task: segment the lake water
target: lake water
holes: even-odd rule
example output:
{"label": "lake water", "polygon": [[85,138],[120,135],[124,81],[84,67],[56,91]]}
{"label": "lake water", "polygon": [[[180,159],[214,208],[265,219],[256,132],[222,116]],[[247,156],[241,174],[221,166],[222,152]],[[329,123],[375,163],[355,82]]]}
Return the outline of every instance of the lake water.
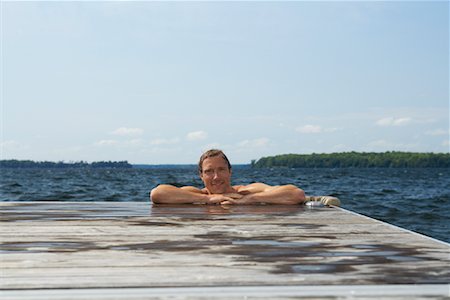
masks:
{"label": "lake water", "polygon": [[[271,185],[286,184],[294,184],[304,189],[307,195],[331,195],[340,198],[342,207],[414,231],[445,241],[450,243],[450,169],[387,169],[383,168],[377,169],[350,168],[338,169],[254,169],[236,165],[233,170],[233,184],[246,184],[254,182],[264,182]],[[198,177],[194,166],[170,166],[162,167],[123,169],[0,169],[0,201],[149,201],[149,191],[158,184],[165,183],[177,185],[189,185],[201,187],[202,183]]]}

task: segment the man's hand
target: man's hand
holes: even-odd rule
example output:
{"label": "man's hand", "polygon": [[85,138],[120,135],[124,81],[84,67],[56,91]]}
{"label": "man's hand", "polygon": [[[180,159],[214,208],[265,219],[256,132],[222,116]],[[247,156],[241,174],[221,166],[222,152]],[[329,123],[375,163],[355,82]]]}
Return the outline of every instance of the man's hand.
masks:
{"label": "man's hand", "polygon": [[212,195],[208,195],[208,199],[206,203],[207,204],[221,204],[224,202],[225,202],[233,200],[233,196],[235,197],[239,194],[210,194]]}
{"label": "man's hand", "polygon": [[248,204],[253,204],[255,203],[251,193],[247,195],[240,195],[240,197],[232,198],[229,199],[220,203],[222,205],[228,205],[239,204],[243,205]]}

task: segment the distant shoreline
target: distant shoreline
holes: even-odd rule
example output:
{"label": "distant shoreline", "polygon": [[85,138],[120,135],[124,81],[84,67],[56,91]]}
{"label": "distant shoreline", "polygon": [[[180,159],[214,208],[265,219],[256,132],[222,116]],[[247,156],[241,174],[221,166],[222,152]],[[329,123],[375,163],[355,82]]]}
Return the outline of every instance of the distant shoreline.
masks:
{"label": "distant shoreline", "polygon": [[0,160],[0,168],[37,168],[42,169],[47,168],[56,169],[79,168],[113,168],[128,169],[133,167],[126,161],[103,161],[88,163],[83,161],[77,162],[57,162],[43,161],[21,160],[17,160],[13,159],[11,160]]}
{"label": "distant shoreline", "polygon": [[[312,154],[283,154],[272,156],[263,157],[257,160],[253,160],[248,164],[233,164],[233,168],[275,168],[279,167],[298,168],[422,168],[450,168],[450,153],[435,153],[403,152],[389,151],[387,152],[348,152]],[[127,161],[103,161],[88,163],[83,161],[77,162],[61,162],[39,161],[9,159],[11,160],[0,160],[0,168],[101,168],[140,169],[154,169],[197,168],[197,164],[131,164]]]}
{"label": "distant shoreline", "polygon": [[252,161],[251,165],[255,168],[280,167],[301,168],[347,168],[351,167],[358,168],[446,168],[450,167],[450,153],[426,153],[389,151],[384,153],[370,152],[347,152],[324,154],[286,154],[264,157],[256,161]]}

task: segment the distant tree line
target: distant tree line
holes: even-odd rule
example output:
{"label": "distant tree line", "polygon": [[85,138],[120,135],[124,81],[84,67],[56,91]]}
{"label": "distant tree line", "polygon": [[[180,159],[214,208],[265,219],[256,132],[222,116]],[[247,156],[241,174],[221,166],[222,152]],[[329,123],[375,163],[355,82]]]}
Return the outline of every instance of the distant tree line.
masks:
{"label": "distant tree line", "polygon": [[43,161],[21,160],[0,160],[0,168],[132,168],[132,165],[125,161],[103,161],[88,163],[83,161],[77,162],[55,162]]}
{"label": "distant tree line", "polygon": [[349,152],[325,154],[287,154],[274,156],[264,157],[256,161],[252,161],[251,165],[256,168],[273,167],[306,168],[331,168],[354,167],[369,168],[373,167],[392,168],[418,168],[422,167],[433,168],[446,168],[450,167],[450,153],[428,153],[398,152],[392,152],[377,153],[373,152]]}

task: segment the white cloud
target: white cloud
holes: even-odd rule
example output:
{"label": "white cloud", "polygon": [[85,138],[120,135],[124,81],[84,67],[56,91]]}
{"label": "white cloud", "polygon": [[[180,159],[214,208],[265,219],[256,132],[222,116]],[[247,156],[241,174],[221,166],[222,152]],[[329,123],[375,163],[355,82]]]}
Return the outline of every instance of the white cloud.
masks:
{"label": "white cloud", "polygon": [[393,124],[396,126],[400,126],[409,124],[412,120],[411,118],[397,118],[399,119],[395,119]]}
{"label": "white cloud", "polygon": [[322,132],[322,128],[321,126],[313,125],[306,125],[304,126],[295,128],[297,129],[295,130],[301,133],[318,133]]}
{"label": "white cloud", "polygon": [[114,146],[119,144],[120,143],[116,140],[100,140],[95,143],[96,146]]}
{"label": "white cloud", "polygon": [[338,130],[338,128],[322,128],[324,127],[317,125],[313,125],[310,124],[306,125],[299,127],[296,128],[296,131],[302,133],[309,134],[334,132]]}
{"label": "white cloud", "polygon": [[144,130],[140,128],[133,128],[121,127],[111,132],[112,135],[125,136],[139,136],[143,134],[144,132]]}
{"label": "white cloud", "polygon": [[163,138],[158,138],[150,141],[150,144],[153,145],[159,145],[176,144],[180,142],[180,139],[178,138],[165,139]]}
{"label": "white cloud", "polygon": [[436,130],[431,130],[426,132],[427,135],[436,136],[440,136],[449,134],[447,130],[439,129],[434,129]]}
{"label": "white cloud", "polygon": [[238,143],[238,147],[247,148],[254,148],[265,147],[269,144],[270,140],[267,138],[257,138],[259,139],[248,140],[244,140]]}
{"label": "white cloud", "polygon": [[186,135],[186,139],[189,141],[197,141],[206,139],[208,136],[207,132],[203,131],[193,131],[195,132],[191,132]]}
{"label": "white cloud", "polygon": [[409,124],[412,120],[412,119],[408,117],[398,118],[390,117],[386,117],[376,121],[376,124],[380,126],[401,126]]}
{"label": "white cloud", "polygon": [[95,146],[104,147],[140,147],[144,145],[145,141],[142,139],[136,139],[124,140],[126,141],[118,140],[108,139],[106,140],[101,140],[94,143]]}

